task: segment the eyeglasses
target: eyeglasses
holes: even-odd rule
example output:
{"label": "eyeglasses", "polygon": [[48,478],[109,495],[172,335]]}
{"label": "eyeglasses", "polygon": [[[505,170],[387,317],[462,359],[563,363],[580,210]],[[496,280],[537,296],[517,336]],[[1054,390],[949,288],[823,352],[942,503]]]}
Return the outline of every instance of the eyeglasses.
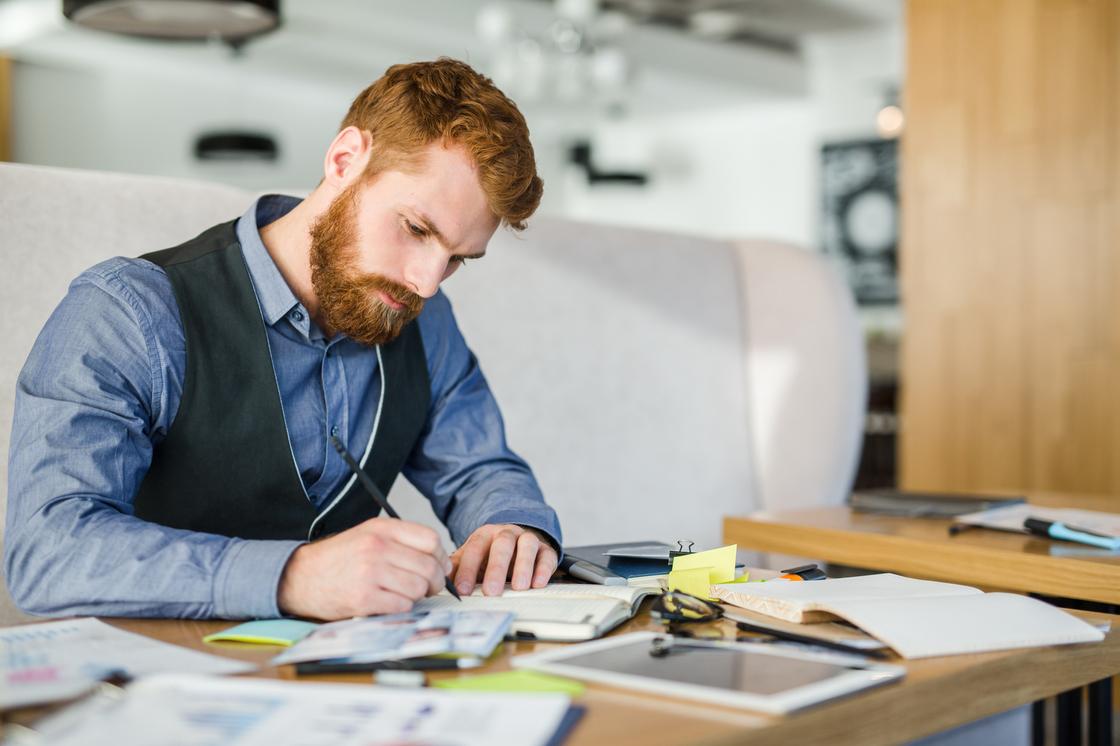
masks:
{"label": "eyeglasses", "polygon": [[657,599],[651,607],[650,614],[666,623],[681,622],[706,622],[718,620],[723,616],[723,609],[719,605],[680,591],[668,591]]}

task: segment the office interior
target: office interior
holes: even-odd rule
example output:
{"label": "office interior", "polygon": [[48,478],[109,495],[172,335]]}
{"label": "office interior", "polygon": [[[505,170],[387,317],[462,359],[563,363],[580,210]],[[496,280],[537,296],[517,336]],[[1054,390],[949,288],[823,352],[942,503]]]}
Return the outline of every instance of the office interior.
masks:
{"label": "office interior", "polygon": [[[857,490],[1061,497],[1066,505],[1120,513],[1120,338],[1115,320],[1120,276],[1120,6],[1118,0],[411,0],[288,0],[240,3],[279,12],[277,24],[244,39],[156,39],[92,28],[65,16],[57,0],[0,0],[0,162],[201,182],[257,193],[306,194],[322,177],[323,155],[352,97],[393,64],[450,55],[492,77],[526,116],[545,191],[536,219],[566,231],[564,241],[627,245],[624,267],[510,268],[501,282],[530,277],[534,294],[556,298],[515,327],[473,308],[490,294],[483,260],[445,284],[452,301],[463,287],[463,326],[505,410],[511,441],[556,493],[567,545],[646,539],[719,546],[726,516],[840,506]],[[502,335],[534,335],[533,321],[582,303],[594,305],[575,313],[603,319],[594,360],[551,358],[543,339],[503,358]],[[1041,708],[1017,707],[1012,726],[983,731],[991,716],[930,743],[1065,743],[1056,702],[1047,696]],[[682,297],[657,308],[673,289],[658,242],[647,264],[640,251],[651,235],[676,247],[695,243],[705,274],[679,278]],[[392,496],[405,516],[442,528],[423,499],[401,483]],[[741,545],[758,564],[776,568],[821,556]],[[0,384],[12,390],[27,346],[10,352]],[[4,624],[29,621],[0,590]],[[786,277],[804,258],[815,266],[811,282]],[[587,432],[595,452],[568,449],[580,432]],[[711,251],[734,246],[735,262],[724,267]],[[660,436],[687,428],[703,428],[673,444]],[[535,363],[550,369],[536,381],[521,372]],[[865,571],[834,561],[836,575]],[[190,11],[166,18],[189,25]]]}

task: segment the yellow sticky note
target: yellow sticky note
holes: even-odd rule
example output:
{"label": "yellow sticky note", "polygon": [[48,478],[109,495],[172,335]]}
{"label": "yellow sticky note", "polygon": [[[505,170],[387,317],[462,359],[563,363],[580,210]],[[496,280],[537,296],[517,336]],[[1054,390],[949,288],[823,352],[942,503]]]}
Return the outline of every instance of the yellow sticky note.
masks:
{"label": "yellow sticky note", "polygon": [[714,584],[732,582],[735,578],[735,570],[737,545],[729,545],[720,548],[674,557],[673,571],[705,567],[711,568],[710,583]]}
{"label": "yellow sticky note", "polygon": [[697,567],[689,569],[674,569],[668,574],[667,583],[670,590],[677,590],[704,599],[710,599],[710,579],[713,568],[707,567]]}

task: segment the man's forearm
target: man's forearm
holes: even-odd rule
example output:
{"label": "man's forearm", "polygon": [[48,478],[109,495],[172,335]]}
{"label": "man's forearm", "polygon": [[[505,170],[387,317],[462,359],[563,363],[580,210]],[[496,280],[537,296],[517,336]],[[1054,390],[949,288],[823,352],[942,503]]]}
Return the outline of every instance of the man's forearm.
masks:
{"label": "man's forearm", "polygon": [[248,541],[167,528],[127,515],[95,499],[74,496],[57,500],[28,518],[10,514],[5,539],[5,572],[11,595],[18,606],[29,613],[53,616],[90,614],[108,616],[195,618],[247,618],[276,616],[276,589],[285,563],[300,542]]}
{"label": "man's forearm", "polygon": [[457,497],[445,521],[458,544],[481,526],[491,524],[513,524],[541,532],[558,550],[563,540],[558,517],[555,512],[542,498],[534,478],[519,472],[492,475],[486,485],[466,492]]}

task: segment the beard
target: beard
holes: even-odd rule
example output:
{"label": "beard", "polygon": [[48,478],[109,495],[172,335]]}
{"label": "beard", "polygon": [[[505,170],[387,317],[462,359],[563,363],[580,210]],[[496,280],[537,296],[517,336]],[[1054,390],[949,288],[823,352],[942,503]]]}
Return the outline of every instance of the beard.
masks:
{"label": "beard", "polygon": [[[338,195],[311,228],[310,266],[312,283],[323,319],[332,330],[343,333],[361,344],[372,347],[390,342],[398,336],[406,325],[417,317],[423,308],[424,299],[393,280],[375,273],[364,273],[357,269],[357,218],[358,184],[354,184]],[[404,307],[395,309],[381,300],[378,290]]]}

